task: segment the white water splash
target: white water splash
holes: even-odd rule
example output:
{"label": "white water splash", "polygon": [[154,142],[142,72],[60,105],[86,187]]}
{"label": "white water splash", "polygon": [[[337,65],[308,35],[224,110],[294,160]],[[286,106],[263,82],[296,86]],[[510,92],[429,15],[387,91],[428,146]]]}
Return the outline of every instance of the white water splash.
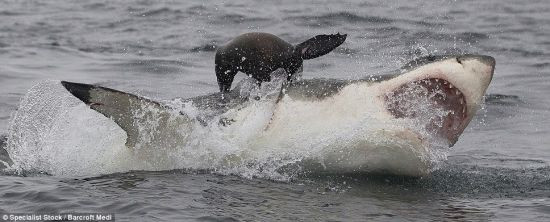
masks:
{"label": "white water splash", "polygon": [[126,136],[115,123],[95,112],[67,92],[58,81],[49,81],[37,85],[31,88],[26,96],[22,99],[20,107],[12,119],[10,124],[8,140],[6,148],[14,163],[12,169],[47,173],[57,175],[84,175],[89,173],[100,174],[132,170],[128,163],[132,161],[128,150],[124,145]]}

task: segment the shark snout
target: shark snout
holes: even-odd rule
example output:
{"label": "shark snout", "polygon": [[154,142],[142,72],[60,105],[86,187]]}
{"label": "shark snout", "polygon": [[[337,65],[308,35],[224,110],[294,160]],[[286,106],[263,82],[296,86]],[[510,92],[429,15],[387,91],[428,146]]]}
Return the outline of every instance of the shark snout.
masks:
{"label": "shark snout", "polygon": [[485,64],[486,65],[494,67],[495,65],[495,60],[493,57],[484,55],[476,55],[466,54],[468,55],[463,55],[456,58],[460,61],[472,59],[476,60]]}
{"label": "shark snout", "polygon": [[494,72],[495,65],[496,63],[494,58],[490,56],[482,55],[476,55],[466,54],[468,55],[457,56],[457,61],[462,64],[467,64],[477,71],[479,74],[488,76],[485,78],[489,80],[491,80]]}

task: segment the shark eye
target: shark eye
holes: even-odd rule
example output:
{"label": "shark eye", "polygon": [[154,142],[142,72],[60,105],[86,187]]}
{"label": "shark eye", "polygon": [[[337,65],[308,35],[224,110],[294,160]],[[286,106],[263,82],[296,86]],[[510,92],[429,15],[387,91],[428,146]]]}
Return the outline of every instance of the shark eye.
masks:
{"label": "shark eye", "polygon": [[462,64],[462,62],[457,56],[456,61],[460,64]]}

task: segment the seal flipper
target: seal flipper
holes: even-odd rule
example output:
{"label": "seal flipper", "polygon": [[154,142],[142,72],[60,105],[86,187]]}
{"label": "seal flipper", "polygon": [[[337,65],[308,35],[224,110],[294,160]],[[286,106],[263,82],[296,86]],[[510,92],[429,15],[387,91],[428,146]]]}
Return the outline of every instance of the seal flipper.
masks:
{"label": "seal flipper", "polygon": [[305,60],[316,58],[324,55],[330,52],[334,49],[340,45],[346,40],[347,34],[343,34],[339,34],[327,35],[318,35],[295,46],[295,53],[301,55],[301,58]]}
{"label": "seal flipper", "polygon": [[173,147],[178,140],[185,139],[186,135],[180,134],[178,130],[168,130],[171,128],[185,126],[191,127],[192,120],[184,114],[178,115],[178,112],[170,108],[152,100],[116,90],[99,86],[86,84],[62,81],[61,84],[73,95],[88,105],[92,109],[111,119],[127,133],[127,138],[126,145],[129,147],[134,147],[139,144],[140,145],[155,146],[159,145],[167,147]]}

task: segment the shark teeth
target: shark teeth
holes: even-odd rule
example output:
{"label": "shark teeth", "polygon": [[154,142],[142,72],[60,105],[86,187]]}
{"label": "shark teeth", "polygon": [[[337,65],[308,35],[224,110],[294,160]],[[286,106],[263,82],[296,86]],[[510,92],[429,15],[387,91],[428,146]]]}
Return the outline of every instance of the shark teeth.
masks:
{"label": "shark teeth", "polygon": [[[437,135],[442,136],[451,140],[461,133],[465,125],[464,124],[468,116],[468,110],[465,96],[460,89],[455,86],[450,82],[442,78],[428,78],[405,83],[388,94],[386,94],[386,109],[396,118],[422,119],[426,125],[425,129]],[[433,109],[446,112],[446,114],[437,114],[438,116],[433,117],[434,112],[439,111],[429,111]],[[424,119],[429,119],[429,121],[424,121]]]}

